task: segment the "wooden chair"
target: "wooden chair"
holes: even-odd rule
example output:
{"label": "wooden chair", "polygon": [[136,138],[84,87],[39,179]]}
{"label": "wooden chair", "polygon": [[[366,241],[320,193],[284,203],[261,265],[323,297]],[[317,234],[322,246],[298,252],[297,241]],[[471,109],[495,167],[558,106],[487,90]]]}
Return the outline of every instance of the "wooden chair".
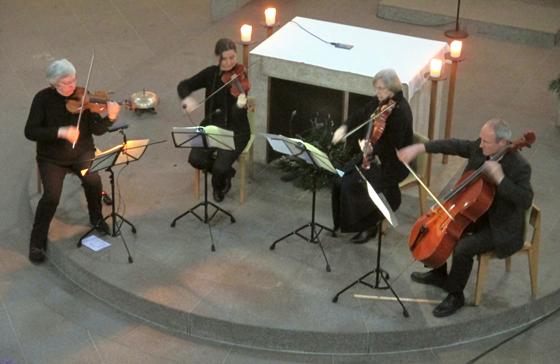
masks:
{"label": "wooden chair", "polygon": [[[527,254],[528,260],[532,297],[535,298],[538,293],[538,264],[539,250],[541,235],[541,210],[534,204],[527,211],[525,225],[525,241],[523,247],[513,255],[522,254]],[[487,274],[488,265],[490,260],[496,257],[495,253],[491,252],[478,255],[478,269],[475,290],[475,305],[479,305],[482,294],[482,290]],[[507,272],[511,272],[511,256],[505,259],[505,267]]]}
{"label": "wooden chair", "polygon": [[[248,111],[247,114],[250,126],[251,133],[249,142],[238,158],[239,166],[240,203],[242,204],[245,202],[246,194],[247,175],[253,178],[253,162],[254,158],[253,153],[253,146],[255,137],[254,132],[255,104],[255,97],[248,97],[247,106]],[[195,168],[194,183],[194,193],[197,200],[200,196],[200,180],[201,170]]]}
{"label": "wooden chair", "polygon": [[[427,193],[417,181],[412,174],[409,174],[403,181],[399,183],[400,190],[414,186],[418,186],[420,216],[427,210]],[[427,153],[423,153],[418,155],[414,162],[412,163],[411,167],[418,177],[420,177],[424,183],[427,181],[428,167],[428,157]],[[413,143],[425,143],[429,140],[422,135],[415,132],[413,135]]]}

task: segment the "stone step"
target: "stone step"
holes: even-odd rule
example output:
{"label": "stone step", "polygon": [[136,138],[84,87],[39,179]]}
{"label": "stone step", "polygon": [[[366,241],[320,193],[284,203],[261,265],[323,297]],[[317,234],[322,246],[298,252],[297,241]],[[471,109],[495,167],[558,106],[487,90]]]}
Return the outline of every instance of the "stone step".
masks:
{"label": "stone step", "polygon": [[[461,3],[460,20],[460,27],[470,33],[484,34],[500,39],[508,41],[545,47],[554,47],[560,40],[560,3],[551,1],[489,0],[468,0]],[[456,15],[457,1],[439,0],[381,0],[377,10],[377,16],[385,19],[414,24],[427,26],[448,25],[448,29],[453,29]]]}

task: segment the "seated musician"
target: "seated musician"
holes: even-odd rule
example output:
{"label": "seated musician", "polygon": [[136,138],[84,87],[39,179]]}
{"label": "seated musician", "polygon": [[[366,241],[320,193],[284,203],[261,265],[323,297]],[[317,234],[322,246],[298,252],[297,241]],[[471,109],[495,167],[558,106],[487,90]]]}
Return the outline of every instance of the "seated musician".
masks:
{"label": "seated musician", "polygon": [[89,166],[88,160],[94,158],[95,148],[92,135],[100,135],[105,133],[119,115],[120,107],[117,102],[107,102],[105,117],[86,109],[83,112],[78,129],[77,122],[80,115],[69,112],[66,106],[69,97],[73,95],[76,89],[76,69],[66,58],[52,62],[47,69],[46,77],[51,86],[38,92],[33,99],[25,128],[25,136],[37,144],[37,162],[44,191],[36,210],[30,241],[29,260],[34,263],[44,262],[49,227],[58,206],[66,173],[71,172],[77,175],[81,180],[87,201],[90,223],[100,232],[107,233],[110,229],[103,219],[101,199],[102,193],[102,184],[100,176],[95,172],[82,177],[80,171]]}
{"label": "seated musician", "polygon": [[185,112],[189,113],[197,107],[197,102],[189,96],[192,92],[204,88],[206,97],[205,105],[205,116],[200,125],[215,125],[222,128],[234,131],[235,150],[228,150],[218,149],[214,150],[192,149],[189,156],[189,163],[195,168],[210,171],[212,175],[213,196],[216,202],[221,202],[231,187],[231,180],[236,172],[232,166],[244,149],[250,139],[250,128],[247,116],[246,101],[246,96],[243,92],[237,97],[233,96],[231,88],[236,86],[233,82],[211,96],[215,92],[224,85],[222,78],[225,72],[230,72],[238,66],[237,61],[236,43],[230,39],[224,38],[217,41],[214,52],[217,59],[217,65],[211,65],[190,78],[181,81],[177,87],[178,94],[182,101],[182,106]]}
{"label": "seated musician", "polygon": [[[405,166],[397,159],[396,150],[411,144],[413,134],[412,125],[413,119],[410,107],[403,95],[401,81],[394,70],[388,69],[378,72],[373,79],[373,84],[375,95],[371,101],[351,114],[346,122],[335,131],[333,138],[333,144],[341,141],[347,133],[367,120],[375,113],[381,111],[381,105],[387,105],[392,99],[396,104],[385,120],[385,127],[380,137],[365,154],[361,153],[344,167],[345,175],[334,183],[332,194],[332,211],[335,232],[339,227],[342,232],[358,232],[352,239],[353,243],[360,244],[365,243],[376,235],[378,223],[383,217],[368,195],[366,184],[355,167],[359,167],[364,175],[378,193],[383,193],[392,209],[396,210],[401,204],[401,193],[398,185],[409,173]],[[367,125],[353,133],[360,138],[360,146],[364,145],[368,129]],[[361,168],[365,157],[370,163],[368,168]],[[375,124],[381,120],[375,120]]]}
{"label": "seated musician", "polygon": [[451,315],[464,305],[464,290],[472,269],[474,256],[494,250],[499,258],[506,258],[523,247],[525,211],[532,205],[533,193],[530,182],[531,168],[527,161],[516,151],[509,152],[498,162],[487,159],[500,151],[509,143],[512,133],[509,126],[504,120],[495,118],[486,122],[480,131],[479,138],[474,141],[452,139],[432,141],[425,144],[415,144],[399,150],[398,155],[403,162],[408,163],[422,152],[456,155],[469,159],[465,171],[474,170],[485,164],[484,173],[487,181],[496,185],[496,192],[489,210],[467,229],[455,246],[451,267],[448,274],[446,263],[428,272],[413,272],[410,277],[415,282],[438,286],[448,292],[448,296],[433,310],[433,316],[442,317]]}

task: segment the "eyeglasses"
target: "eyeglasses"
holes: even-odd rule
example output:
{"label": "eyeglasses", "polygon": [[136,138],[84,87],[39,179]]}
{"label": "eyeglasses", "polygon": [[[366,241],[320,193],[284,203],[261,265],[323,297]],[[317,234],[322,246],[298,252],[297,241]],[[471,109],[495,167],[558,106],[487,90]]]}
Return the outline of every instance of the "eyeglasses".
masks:
{"label": "eyeglasses", "polygon": [[59,87],[66,87],[71,86],[76,84],[76,78],[74,77],[73,79],[65,81],[60,81],[60,80],[56,82],[56,86]]}

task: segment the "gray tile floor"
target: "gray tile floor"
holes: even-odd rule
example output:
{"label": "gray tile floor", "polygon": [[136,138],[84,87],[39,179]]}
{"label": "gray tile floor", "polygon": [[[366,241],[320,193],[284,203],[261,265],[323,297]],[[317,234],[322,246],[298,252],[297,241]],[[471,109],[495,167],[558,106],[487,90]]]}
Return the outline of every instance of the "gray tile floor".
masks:
{"label": "gray tile floor", "polygon": [[[46,64],[56,58],[69,57],[79,69],[87,69],[91,48],[95,46],[97,57],[94,87],[114,89],[124,98],[129,91],[157,85],[162,102],[159,112],[172,124],[176,117],[175,86],[178,80],[210,63],[213,40],[225,34],[235,37],[239,24],[248,19],[259,19],[265,1],[254,1],[237,13],[214,24],[208,17],[208,1],[139,0],[133,1],[73,2],[61,0],[38,0],[16,1],[0,0],[0,85],[0,110],[2,159],[0,165],[4,193],[0,194],[0,339],[0,363],[89,362],[125,363],[130,362],[242,363],[335,362],[467,362],[506,339],[514,333],[466,344],[417,352],[348,357],[283,354],[237,348],[169,335],[114,310],[79,289],[49,266],[34,267],[26,259],[27,241],[32,218],[28,202],[27,181],[34,176],[33,162],[34,145],[24,139],[22,130],[33,93],[45,85],[43,74]],[[541,167],[533,169],[537,201],[548,209],[543,225],[557,231],[559,201],[552,182],[558,180],[558,131],[553,127],[556,110],[554,97],[546,92],[546,84],[559,73],[560,50],[527,47],[472,35],[468,62],[461,63],[456,100],[455,134],[471,138],[479,127],[473,127],[498,110],[518,130],[529,124],[538,132],[540,144],[528,155],[532,162],[538,161]],[[283,22],[296,15],[300,15],[441,40],[442,28],[425,28],[375,19],[376,1],[293,0],[277,2]],[[560,316],[556,315],[485,355],[479,362],[490,363],[553,363],[557,359]],[[557,286],[556,278],[544,272],[544,287]],[[151,123],[147,118],[139,118],[138,127]],[[546,253],[555,253],[553,242],[549,241]],[[110,144],[116,140],[112,137],[100,142]]]}

